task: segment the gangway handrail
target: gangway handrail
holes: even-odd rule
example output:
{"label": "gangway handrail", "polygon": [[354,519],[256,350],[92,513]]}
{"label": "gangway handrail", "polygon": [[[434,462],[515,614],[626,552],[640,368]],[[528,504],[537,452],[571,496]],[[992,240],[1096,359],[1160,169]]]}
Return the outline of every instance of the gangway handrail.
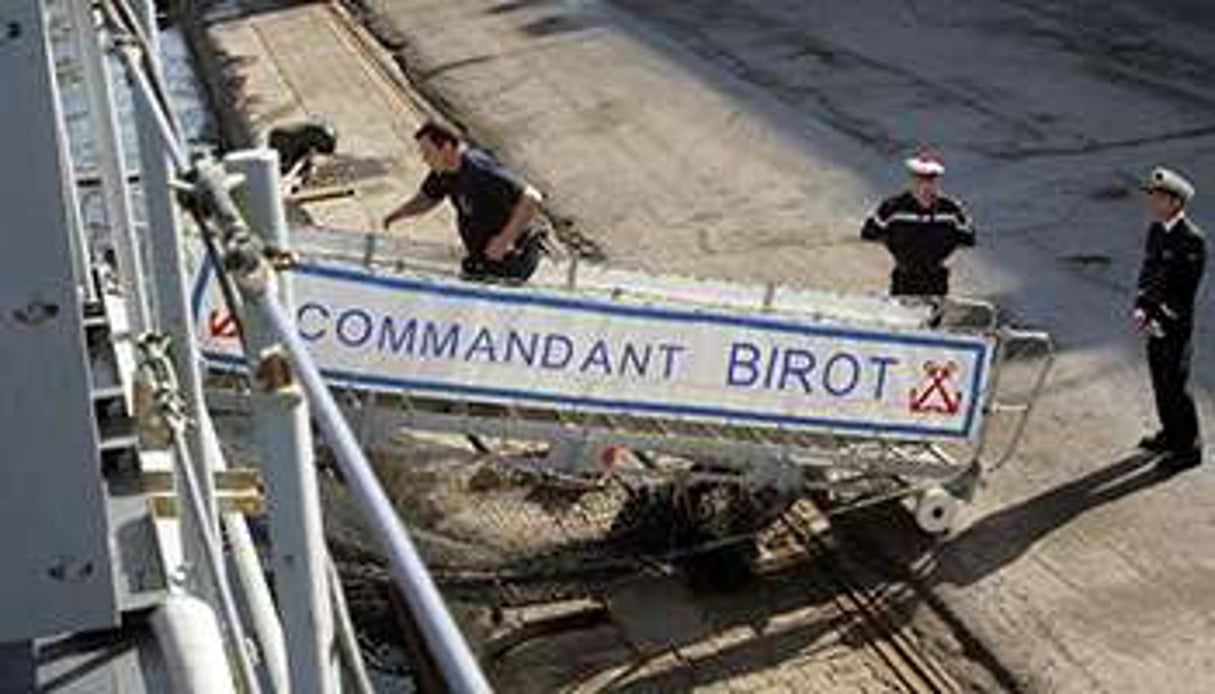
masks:
{"label": "gangway handrail", "polygon": [[997,344],[997,362],[1006,360],[1010,345],[1021,343],[1039,344],[1042,348],[1043,355],[1033,377],[1031,386],[1025,397],[1018,401],[1001,400],[999,393],[1004,369],[996,369],[989,387],[990,394],[987,400],[987,416],[984,421],[985,430],[991,426],[994,414],[1013,413],[1016,417],[1012,432],[998,454],[987,457],[988,436],[984,435],[980,438],[980,445],[974,453],[975,464],[985,472],[993,472],[1000,469],[1012,459],[1025,433],[1031,415],[1052,370],[1057,356],[1054,342],[1048,333],[1039,331],[1004,329]]}

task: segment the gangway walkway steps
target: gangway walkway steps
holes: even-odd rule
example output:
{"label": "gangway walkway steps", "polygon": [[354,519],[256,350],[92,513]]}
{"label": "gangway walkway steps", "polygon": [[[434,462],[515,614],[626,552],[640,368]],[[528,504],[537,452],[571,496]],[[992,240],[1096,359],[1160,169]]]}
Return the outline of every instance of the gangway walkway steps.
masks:
{"label": "gangway walkway steps", "polygon": [[[1049,336],[997,325],[995,307],[974,301],[912,302],[657,276],[591,266],[551,268],[526,287],[463,282],[442,263],[404,260],[382,268],[357,255],[333,250],[357,246],[357,234],[302,232],[294,269],[297,329],[332,386],[350,391],[374,420],[369,430],[409,429],[548,443],[542,469],[565,474],[598,474],[619,447],[693,462],[690,480],[705,475],[793,499],[812,493],[848,509],[895,498],[907,498],[921,528],[934,534],[949,530],[960,501],[969,500],[985,471],[1003,464],[1011,457],[1054,356]],[[209,267],[201,267],[192,300],[203,354],[217,369],[239,368],[239,351]],[[647,477],[675,473],[651,468]],[[1014,363],[1015,380],[1001,377]]]}

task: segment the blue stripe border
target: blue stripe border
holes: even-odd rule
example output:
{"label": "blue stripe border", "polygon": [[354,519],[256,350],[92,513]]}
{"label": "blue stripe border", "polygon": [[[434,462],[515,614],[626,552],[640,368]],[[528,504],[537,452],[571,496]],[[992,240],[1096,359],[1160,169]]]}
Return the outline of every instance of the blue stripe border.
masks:
{"label": "blue stripe border", "polygon": [[[662,403],[559,395],[553,393],[450,384],[436,381],[391,378],[338,370],[321,369],[326,378],[345,385],[477,396],[513,402],[526,401],[629,413],[642,412],[690,417],[708,417],[733,423],[758,423],[770,425],[821,428],[867,433],[958,438],[969,438],[985,393],[981,392],[992,352],[988,342],[972,339],[869,332],[860,330],[798,324],[774,318],[738,316],[703,311],[620,304],[474,284],[445,284],[408,278],[377,276],[353,269],[305,263],[296,267],[293,273],[437,296],[479,299],[502,304],[576,310],[590,313],[636,319],[656,318],[671,322],[721,325],[800,335],[838,337],[856,341],[934,347],[973,352],[976,362],[967,412],[960,429],[768,414],[710,407],[679,406]],[[202,265],[191,298],[193,312],[198,315],[213,269],[208,259]],[[232,366],[243,365],[245,360],[221,353],[203,352],[207,359]]]}

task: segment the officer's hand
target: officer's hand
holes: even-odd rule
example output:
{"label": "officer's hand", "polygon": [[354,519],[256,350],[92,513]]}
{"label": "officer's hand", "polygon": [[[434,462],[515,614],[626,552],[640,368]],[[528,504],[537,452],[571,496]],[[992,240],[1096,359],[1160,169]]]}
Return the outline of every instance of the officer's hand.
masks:
{"label": "officer's hand", "polygon": [[1150,328],[1150,322],[1146,313],[1142,308],[1135,308],[1132,313],[1132,319],[1135,329],[1141,333],[1147,333]]}
{"label": "officer's hand", "polygon": [[504,259],[510,249],[511,242],[500,234],[491,239],[485,249],[485,256],[490,260],[500,262]]}
{"label": "officer's hand", "polygon": [[381,223],[383,231],[387,231],[395,219],[392,215],[388,215],[383,218]]}

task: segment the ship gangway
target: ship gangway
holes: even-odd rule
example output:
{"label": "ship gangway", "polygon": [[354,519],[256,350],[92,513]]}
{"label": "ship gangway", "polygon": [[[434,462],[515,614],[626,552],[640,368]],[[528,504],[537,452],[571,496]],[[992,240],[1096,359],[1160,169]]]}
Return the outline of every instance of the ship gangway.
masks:
{"label": "ship gangway", "polygon": [[[453,250],[404,238],[335,228],[295,228],[288,263],[296,293],[295,326],[367,436],[403,430],[462,434],[483,448],[487,440],[538,442],[543,453],[519,463],[546,475],[578,479],[625,478],[633,485],[676,484],[687,490],[726,485],[765,503],[773,516],[797,498],[812,496],[830,515],[901,499],[926,533],[945,534],[987,475],[1012,459],[1054,358],[1049,334],[1007,326],[995,305],[969,299],[895,299],[874,295],[848,295],[767,283],[751,284],[645,273],[563,258],[550,262],[526,285],[471,282],[459,277]],[[213,368],[240,367],[239,343],[210,269],[203,264],[196,276],[193,305],[202,352]]]}

